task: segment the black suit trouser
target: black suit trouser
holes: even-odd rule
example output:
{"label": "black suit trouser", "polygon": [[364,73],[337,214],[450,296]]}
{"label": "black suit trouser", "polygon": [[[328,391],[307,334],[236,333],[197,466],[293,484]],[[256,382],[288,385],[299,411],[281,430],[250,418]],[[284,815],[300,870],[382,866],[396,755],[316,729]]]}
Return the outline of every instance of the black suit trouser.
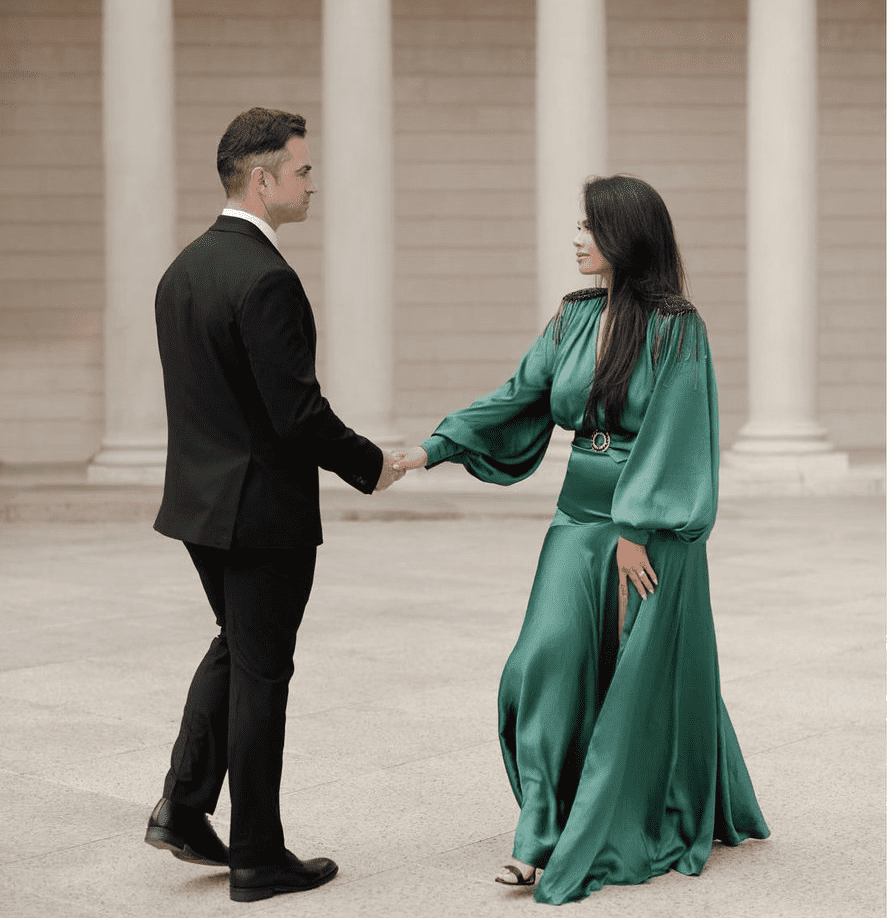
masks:
{"label": "black suit trouser", "polygon": [[296,636],[311,589],[316,557],[316,546],[285,549],[215,548],[185,543],[197,570],[220,629],[192,679],[163,794],[175,802],[212,814],[228,771],[231,804],[230,866],[236,868],[264,866],[279,862],[285,848],[279,801],[289,681],[294,671]]}

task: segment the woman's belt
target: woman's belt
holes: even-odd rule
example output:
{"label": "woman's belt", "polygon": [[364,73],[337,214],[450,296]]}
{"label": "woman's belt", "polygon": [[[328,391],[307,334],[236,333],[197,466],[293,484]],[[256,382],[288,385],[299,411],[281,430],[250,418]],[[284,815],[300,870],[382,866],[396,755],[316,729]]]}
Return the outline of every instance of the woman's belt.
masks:
{"label": "woman's belt", "polygon": [[587,449],[596,453],[606,453],[617,462],[626,462],[633,445],[632,440],[615,435],[614,438],[608,431],[596,430],[591,433],[584,433],[575,430],[575,437],[572,444],[576,447]]}
{"label": "woman's belt", "polygon": [[607,451],[611,444],[611,436],[607,431],[595,430],[590,436],[579,431],[575,431],[575,439],[576,445],[586,445],[582,442],[576,441],[589,441],[589,446],[593,451],[601,453]]}

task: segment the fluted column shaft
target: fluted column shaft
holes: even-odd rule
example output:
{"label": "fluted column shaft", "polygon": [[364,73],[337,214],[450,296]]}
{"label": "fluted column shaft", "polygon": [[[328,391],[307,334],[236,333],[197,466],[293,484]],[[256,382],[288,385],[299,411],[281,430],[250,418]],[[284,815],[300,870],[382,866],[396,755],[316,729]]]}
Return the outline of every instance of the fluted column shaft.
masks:
{"label": "fluted column shaft", "polygon": [[802,454],[828,451],[832,448],[816,418],[817,270],[818,30],[816,0],[749,0],[747,238],[749,416],[732,450],[736,453],[775,454]]}
{"label": "fluted column shaft", "polygon": [[173,257],[176,238],[176,187],[175,183],[173,13],[171,0],[103,0],[103,134],[105,165],[105,242],[106,264],[105,346],[105,432],[101,450],[88,468],[89,479],[98,482],[161,482],[165,456],[165,416],[162,379],[154,321],[154,293],[161,274]]}
{"label": "fluted column shaft", "polygon": [[538,320],[542,325],[555,312],[564,293],[592,284],[593,279],[581,277],[576,268],[572,245],[577,220],[581,219],[581,189],[586,176],[605,173],[607,166],[607,57],[605,0],[538,0],[536,46],[536,120],[538,291]]}
{"label": "fluted column shaft", "polygon": [[324,256],[325,320],[327,348],[326,392],[336,411],[349,423],[380,443],[394,442],[392,410],[393,394],[393,239],[394,233],[392,23],[391,0],[323,0],[322,33],[322,79]]}

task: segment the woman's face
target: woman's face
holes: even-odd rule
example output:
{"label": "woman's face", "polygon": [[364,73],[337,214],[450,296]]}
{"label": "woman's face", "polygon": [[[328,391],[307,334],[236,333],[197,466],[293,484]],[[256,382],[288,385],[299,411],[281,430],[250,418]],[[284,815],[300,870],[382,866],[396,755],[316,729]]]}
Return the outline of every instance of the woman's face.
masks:
{"label": "woman's face", "polygon": [[608,281],[611,277],[611,267],[597,247],[586,219],[578,221],[578,231],[573,241],[576,252],[579,272],[583,275],[600,275]]}

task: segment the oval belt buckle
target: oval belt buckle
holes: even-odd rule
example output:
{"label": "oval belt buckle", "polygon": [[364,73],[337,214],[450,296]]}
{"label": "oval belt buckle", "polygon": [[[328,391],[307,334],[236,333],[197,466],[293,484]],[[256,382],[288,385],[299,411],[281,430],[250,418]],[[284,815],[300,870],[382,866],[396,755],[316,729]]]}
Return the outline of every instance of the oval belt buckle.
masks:
{"label": "oval belt buckle", "polygon": [[[610,433],[596,430],[593,434],[591,440],[591,447],[595,452],[602,453],[606,451],[609,447],[611,442]],[[597,445],[597,438],[601,437],[602,441]]]}

